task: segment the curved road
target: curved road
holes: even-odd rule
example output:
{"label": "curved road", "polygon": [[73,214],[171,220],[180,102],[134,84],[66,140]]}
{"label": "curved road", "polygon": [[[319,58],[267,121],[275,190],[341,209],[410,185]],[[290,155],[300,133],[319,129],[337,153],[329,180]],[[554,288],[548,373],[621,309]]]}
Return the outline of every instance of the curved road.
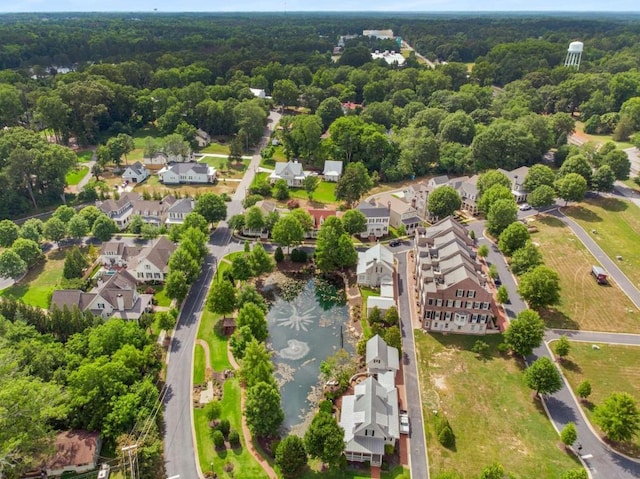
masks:
{"label": "curved road", "polygon": [[[242,245],[230,242],[231,234],[225,222],[221,222],[211,236],[208,246],[209,254],[205,260],[200,276],[192,286],[181,310],[169,349],[165,394],[163,398],[165,427],[164,448],[166,471],[169,478],[192,479],[204,477],[196,460],[195,443],[192,416],[192,374],[193,352],[200,318],[203,311],[208,290],[217,267],[217,261],[229,252],[242,250]],[[227,204],[227,212],[228,218],[243,211],[242,202],[251,183],[261,160],[260,149],[267,144],[272,132],[280,118],[280,114],[270,111],[268,123],[265,128],[263,137],[242,180],[235,191],[232,201]]]}

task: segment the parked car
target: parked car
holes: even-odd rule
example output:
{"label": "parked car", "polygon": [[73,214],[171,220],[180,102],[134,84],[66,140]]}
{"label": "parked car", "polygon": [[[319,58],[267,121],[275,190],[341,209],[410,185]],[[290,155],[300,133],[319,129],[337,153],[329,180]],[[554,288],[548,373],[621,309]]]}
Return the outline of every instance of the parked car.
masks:
{"label": "parked car", "polygon": [[392,247],[399,246],[401,243],[401,241],[397,239],[396,239],[389,241],[389,246]]}
{"label": "parked car", "polygon": [[409,417],[407,411],[401,410],[400,413],[399,417],[400,421],[400,433],[402,434],[409,435],[410,433],[410,424]]}
{"label": "parked car", "polygon": [[498,286],[502,285],[502,282],[500,277],[498,276],[497,275],[494,279],[494,283],[497,287]]}
{"label": "parked car", "polygon": [[525,203],[521,205],[520,204],[519,209],[522,211],[526,211],[531,210],[531,206],[529,204]]}

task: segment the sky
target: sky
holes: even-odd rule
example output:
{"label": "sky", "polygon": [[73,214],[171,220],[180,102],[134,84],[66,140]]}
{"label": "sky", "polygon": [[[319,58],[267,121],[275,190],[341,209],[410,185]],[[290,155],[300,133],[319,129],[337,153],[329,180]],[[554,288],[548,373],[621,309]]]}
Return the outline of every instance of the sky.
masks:
{"label": "sky", "polygon": [[397,12],[416,11],[425,12],[460,11],[464,12],[485,11],[605,11],[610,12],[631,11],[640,12],[640,3],[636,0],[613,0],[605,2],[601,0],[565,0],[561,2],[554,0],[485,0],[481,2],[477,0],[366,0],[325,0],[321,3],[307,0],[238,0],[234,1],[206,0],[179,1],[173,0],[0,0],[0,13],[15,12],[85,12],[89,11],[112,12],[150,12],[156,10],[160,12],[203,11],[211,12],[300,11],[388,11]]}

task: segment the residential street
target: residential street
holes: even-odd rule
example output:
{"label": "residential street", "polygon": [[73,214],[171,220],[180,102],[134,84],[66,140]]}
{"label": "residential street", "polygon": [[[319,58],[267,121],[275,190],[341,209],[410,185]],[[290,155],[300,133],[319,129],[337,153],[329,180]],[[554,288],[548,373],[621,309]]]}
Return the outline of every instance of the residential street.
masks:
{"label": "residential street", "polygon": [[[192,384],[193,352],[200,318],[203,311],[209,286],[217,268],[217,263],[222,257],[230,252],[242,250],[242,244],[230,243],[231,233],[225,222],[221,222],[211,236],[208,247],[210,252],[206,259],[200,276],[192,286],[178,320],[170,347],[168,360],[164,417],[166,426],[164,442],[165,448],[165,459],[167,476],[183,479],[192,479],[204,477],[196,461],[195,440],[193,429],[192,402]],[[260,164],[260,149],[265,146],[280,117],[279,113],[271,112],[263,137],[242,180],[237,188],[232,201],[227,204],[227,218],[242,212],[242,202]]]}

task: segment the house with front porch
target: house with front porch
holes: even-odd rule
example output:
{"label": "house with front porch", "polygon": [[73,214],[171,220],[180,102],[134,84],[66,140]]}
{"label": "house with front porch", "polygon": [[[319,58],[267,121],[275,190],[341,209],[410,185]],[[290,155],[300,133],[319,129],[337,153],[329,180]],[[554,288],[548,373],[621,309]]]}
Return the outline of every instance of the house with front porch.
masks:
{"label": "house with front porch", "polygon": [[323,177],[324,181],[331,182],[337,182],[341,177],[343,169],[343,161],[336,161],[326,160],[324,164]]}
{"label": "house with front porch", "polygon": [[417,208],[409,201],[407,201],[392,194],[388,194],[378,198],[378,204],[386,204],[389,210],[390,219],[389,222],[390,226],[396,229],[396,230],[404,227],[406,234],[411,235],[421,223]]}
{"label": "house with front porch", "polygon": [[161,169],[158,173],[161,182],[165,184],[173,184],[214,183],[216,178],[216,169],[204,163],[192,162],[175,163]]}
{"label": "house with front porch", "polygon": [[304,179],[308,176],[308,172],[303,171],[302,164],[295,160],[285,162],[275,162],[274,171],[270,174],[269,179],[271,184],[274,184],[277,180],[282,179],[286,180],[288,187],[302,187]]}
{"label": "house with front porch", "polygon": [[394,271],[394,257],[390,250],[379,243],[363,252],[358,252],[357,275],[357,284],[373,288],[380,287],[382,283],[387,283],[393,279]]}
{"label": "house with front porch", "polygon": [[136,162],[132,165],[127,166],[122,176],[122,178],[132,183],[140,183],[147,179],[150,175],[150,173],[141,162]]}
{"label": "house with front porch", "polygon": [[316,209],[312,208],[307,210],[314,222],[312,230],[305,233],[305,238],[316,238],[319,231],[322,225],[328,217],[337,215],[337,211],[328,209]]}
{"label": "house with front porch", "polygon": [[369,201],[364,201],[357,206],[357,209],[361,211],[367,220],[367,226],[365,230],[358,235],[362,238],[379,238],[389,234],[390,212],[388,206],[380,206],[373,200]]}

